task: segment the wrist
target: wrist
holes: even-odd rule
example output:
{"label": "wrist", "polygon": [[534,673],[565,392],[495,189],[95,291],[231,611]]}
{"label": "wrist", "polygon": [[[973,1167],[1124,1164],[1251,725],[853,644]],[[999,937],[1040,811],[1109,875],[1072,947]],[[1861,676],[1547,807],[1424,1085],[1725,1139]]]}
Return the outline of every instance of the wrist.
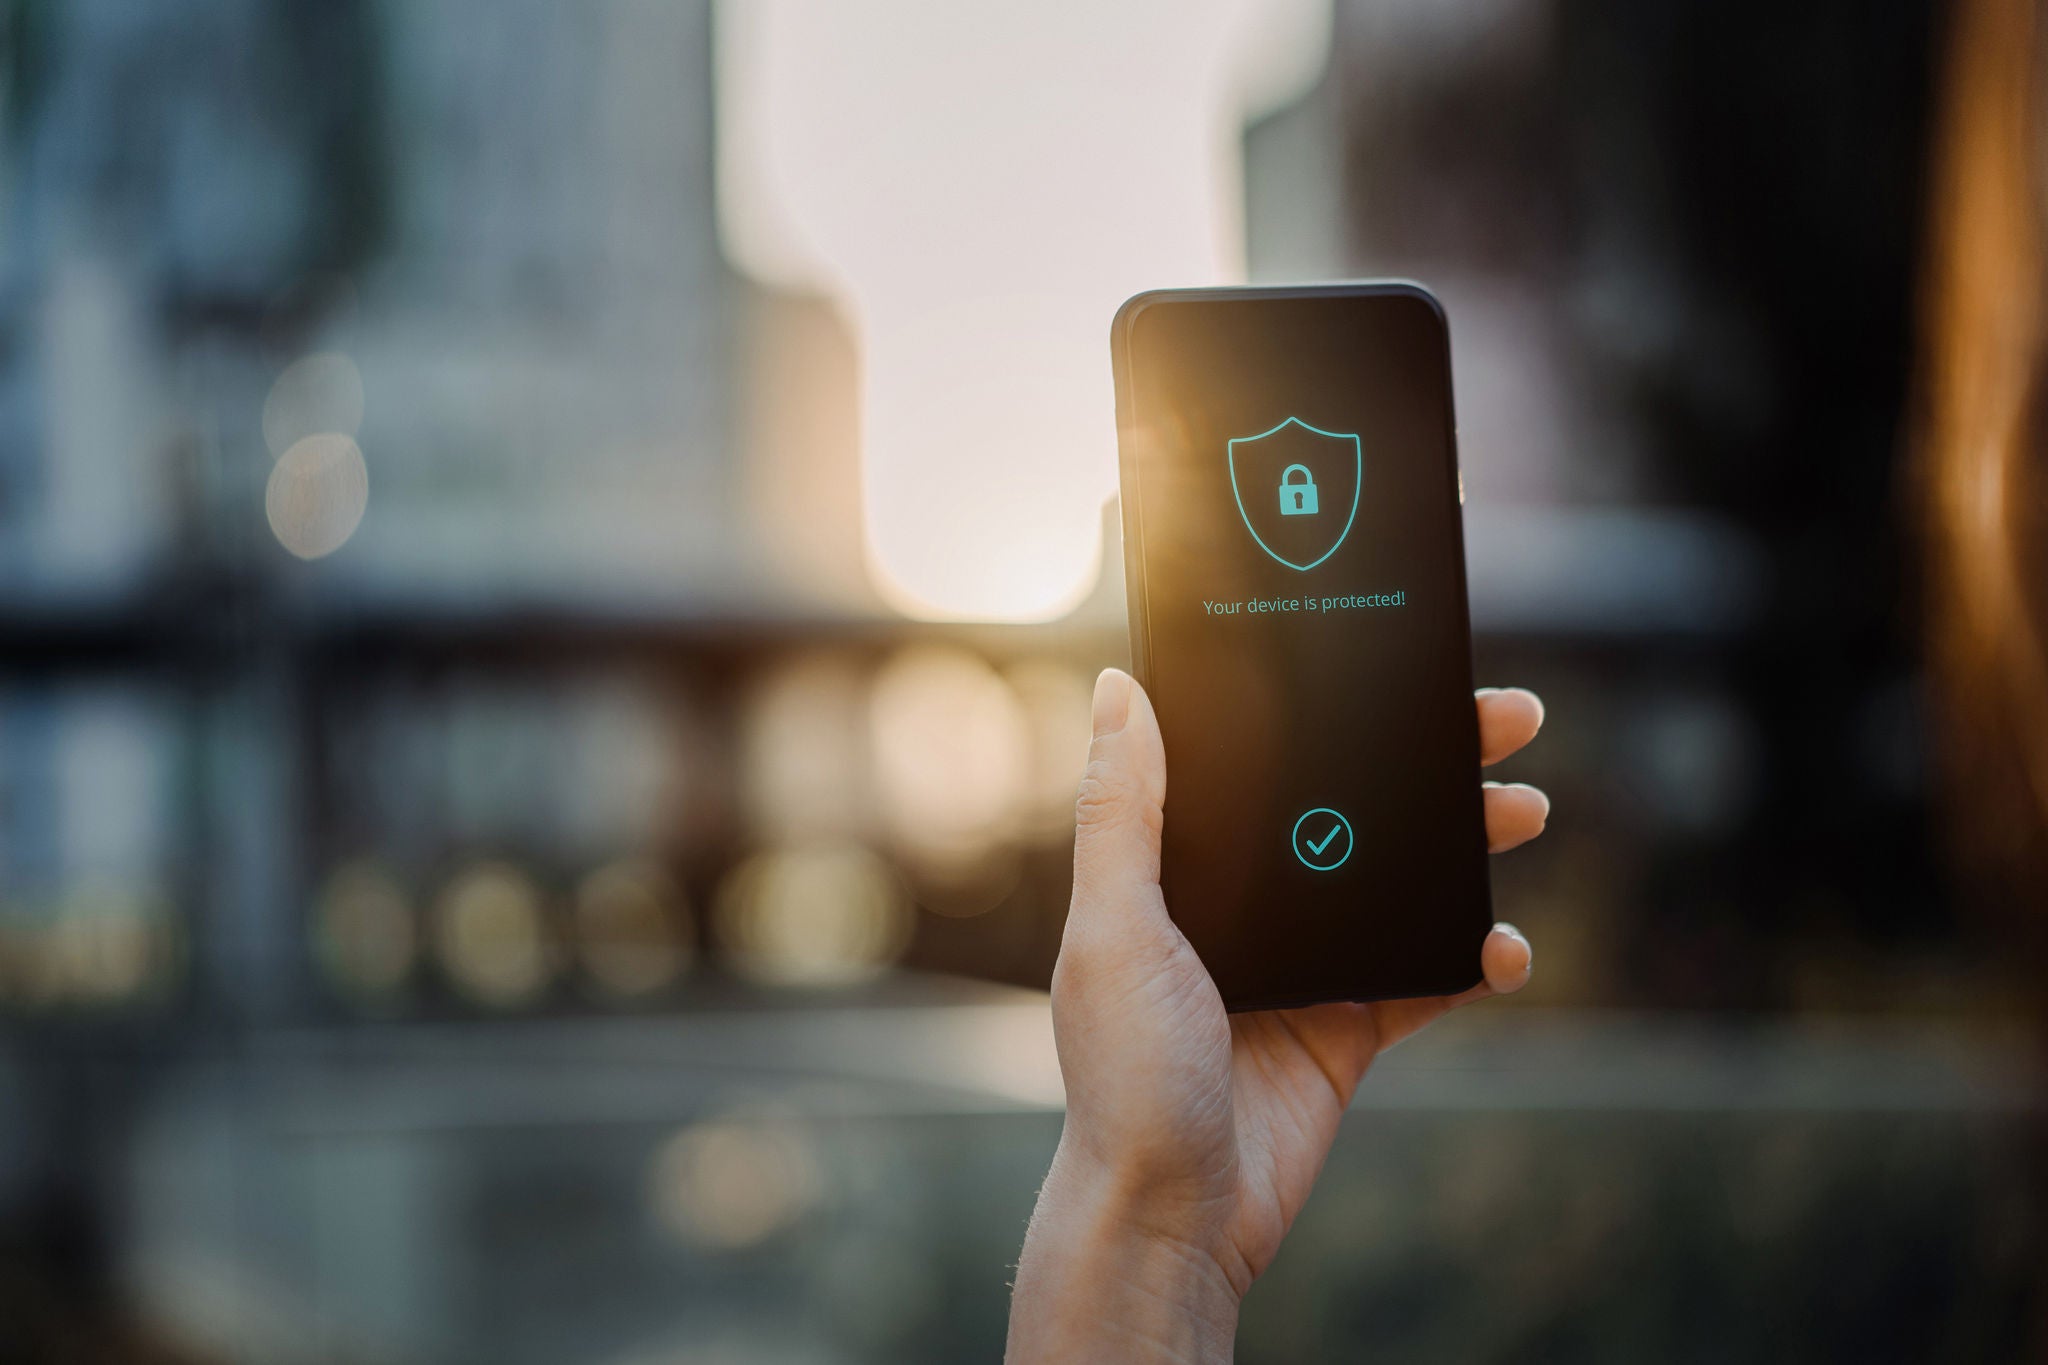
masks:
{"label": "wrist", "polygon": [[1172,1362],[1176,1365],[1230,1360],[1241,1297],[1251,1278],[1230,1273],[1231,1257],[1216,1253],[1222,1242],[1218,1221],[1200,1218],[1104,1164],[1077,1154],[1064,1141],[1040,1194],[1019,1263],[1011,1316],[1009,1362],[1112,1360]]}

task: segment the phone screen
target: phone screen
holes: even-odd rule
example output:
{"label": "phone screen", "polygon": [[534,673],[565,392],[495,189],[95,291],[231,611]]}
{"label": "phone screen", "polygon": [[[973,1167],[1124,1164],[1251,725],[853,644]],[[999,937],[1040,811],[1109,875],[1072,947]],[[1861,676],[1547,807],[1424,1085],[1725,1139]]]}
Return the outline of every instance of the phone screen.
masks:
{"label": "phone screen", "polygon": [[1433,298],[1414,286],[1354,286],[1298,291],[1223,290],[1139,295],[1119,314],[1115,342],[1135,666],[1162,724],[1168,774],[1161,882],[1169,909],[1234,1009],[1453,992],[1480,980],[1480,950],[1491,921],[1446,323]]}

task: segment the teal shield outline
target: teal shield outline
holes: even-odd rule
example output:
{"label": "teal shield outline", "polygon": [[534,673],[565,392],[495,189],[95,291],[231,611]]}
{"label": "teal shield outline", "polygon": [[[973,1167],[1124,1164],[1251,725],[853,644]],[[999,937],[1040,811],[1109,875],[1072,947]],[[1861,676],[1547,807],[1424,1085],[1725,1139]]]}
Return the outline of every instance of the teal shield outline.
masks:
{"label": "teal shield outline", "polygon": [[[1307,571],[1327,560],[1346,540],[1355,521],[1362,490],[1362,445],[1359,435],[1326,431],[1290,416],[1272,428],[1255,436],[1230,439],[1227,444],[1232,492],[1244,524],[1256,543],[1279,564],[1300,571]],[[1240,445],[1248,445],[1274,436],[1292,426],[1299,427],[1317,436],[1350,443],[1354,462],[1352,485],[1353,491],[1352,503],[1341,531],[1322,554],[1306,563],[1298,563],[1284,557],[1273,549],[1260,534],[1246,510],[1238,476],[1237,451]]]}

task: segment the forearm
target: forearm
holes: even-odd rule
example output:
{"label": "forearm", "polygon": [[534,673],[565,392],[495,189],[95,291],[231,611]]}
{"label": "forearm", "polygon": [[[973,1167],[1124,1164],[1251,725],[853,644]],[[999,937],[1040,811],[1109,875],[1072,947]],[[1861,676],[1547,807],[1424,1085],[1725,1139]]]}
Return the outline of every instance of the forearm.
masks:
{"label": "forearm", "polygon": [[1163,1365],[1204,1365],[1231,1360],[1240,1296],[1215,1258],[1197,1243],[1149,1226],[1113,1177],[1063,1153],[1053,1163],[1026,1236],[1013,1294],[1007,1354],[1008,1365],[1037,1365],[1041,1362],[1159,1362]]}

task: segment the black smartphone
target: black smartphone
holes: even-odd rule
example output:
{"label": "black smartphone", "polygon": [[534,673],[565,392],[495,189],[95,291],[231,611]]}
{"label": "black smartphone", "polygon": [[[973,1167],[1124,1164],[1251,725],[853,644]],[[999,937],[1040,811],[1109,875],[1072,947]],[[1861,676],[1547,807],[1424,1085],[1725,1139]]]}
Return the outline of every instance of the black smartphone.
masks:
{"label": "black smartphone", "polygon": [[1153,291],[1127,301],[1112,325],[1132,658],[1162,725],[1168,774],[1162,872],[1166,904],[1234,1011],[1458,992],[1481,980],[1481,945],[1492,926],[1447,324],[1435,297],[1413,283]]}

